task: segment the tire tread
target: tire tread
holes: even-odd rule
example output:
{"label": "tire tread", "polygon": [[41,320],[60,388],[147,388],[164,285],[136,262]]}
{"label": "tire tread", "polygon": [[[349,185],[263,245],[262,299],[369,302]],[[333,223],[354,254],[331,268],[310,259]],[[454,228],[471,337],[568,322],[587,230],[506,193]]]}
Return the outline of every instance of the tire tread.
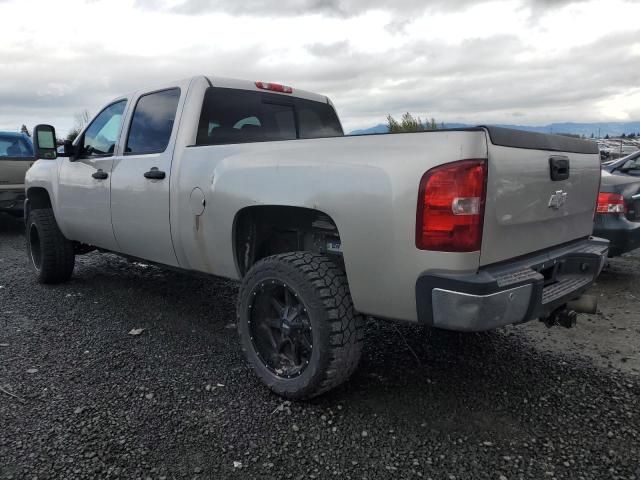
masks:
{"label": "tire tread", "polygon": [[[30,212],[28,224],[29,228],[32,223],[35,223],[39,231],[41,247],[41,267],[38,273],[40,282],[47,284],[54,284],[66,281],[71,277],[75,263],[75,255],[73,245],[69,240],[64,237],[58,226],[52,209],[37,209]],[[27,242],[29,242],[29,230],[26,233]]]}

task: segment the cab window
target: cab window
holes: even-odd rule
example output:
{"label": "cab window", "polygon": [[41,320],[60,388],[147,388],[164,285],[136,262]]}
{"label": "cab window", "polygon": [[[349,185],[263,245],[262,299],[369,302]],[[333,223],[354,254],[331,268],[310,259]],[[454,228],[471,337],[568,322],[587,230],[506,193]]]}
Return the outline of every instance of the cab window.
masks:
{"label": "cab window", "polygon": [[108,156],[113,155],[119,134],[122,121],[122,117],[126,103],[126,99],[107,106],[92,122],[83,135],[82,150],[82,155],[89,156]]}
{"label": "cab window", "polygon": [[267,103],[263,101],[263,97],[260,93],[233,89],[219,88],[211,88],[206,91],[197,137],[197,144],[221,144],[255,142],[270,140],[284,140],[296,138],[295,118],[292,104]]}
{"label": "cab window", "polygon": [[195,145],[215,145],[267,141],[290,140],[301,138],[312,138],[343,135],[341,126],[333,107],[327,103],[263,92],[226,88],[209,87],[205,94]]}
{"label": "cab window", "polygon": [[164,152],[168,146],[173,128],[180,95],[180,89],[174,88],[144,95],[140,97],[135,108],[130,127],[125,151],[126,155],[158,153]]}

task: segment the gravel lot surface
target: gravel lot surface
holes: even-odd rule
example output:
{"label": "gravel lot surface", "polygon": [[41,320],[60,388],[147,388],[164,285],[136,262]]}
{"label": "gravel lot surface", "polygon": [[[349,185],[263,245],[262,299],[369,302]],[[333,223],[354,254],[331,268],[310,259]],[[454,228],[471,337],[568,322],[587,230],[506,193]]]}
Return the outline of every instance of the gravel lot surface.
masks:
{"label": "gravel lot surface", "polygon": [[[479,335],[461,335],[371,321],[362,365],[348,385],[309,403],[289,404],[263,389],[243,361],[233,325],[236,285],[227,281],[200,279],[95,253],[79,258],[72,282],[53,287],[37,285],[26,261],[21,223],[0,215],[0,479],[65,478],[292,478],[373,479],[377,478],[488,479],[640,479],[640,310],[640,255],[613,260],[594,291],[601,296],[602,314],[581,318],[575,330],[547,329],[538,322]],[[140,335],[128,334],[134,328],[144,329]]]}

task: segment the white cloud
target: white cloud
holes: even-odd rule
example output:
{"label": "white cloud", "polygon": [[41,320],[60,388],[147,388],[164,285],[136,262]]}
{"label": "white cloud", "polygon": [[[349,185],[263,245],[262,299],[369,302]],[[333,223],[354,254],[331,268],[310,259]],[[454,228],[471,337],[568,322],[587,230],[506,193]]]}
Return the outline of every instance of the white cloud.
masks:
{"label": "white cloud", "polygon": [[348,130],[383,122],[387,113],[398,114],[407,111],[439,120],[475,123],[510,122],[516,116],[519,123],[532,124],[553,121],[587,121],[636,118],[640,113],[640,97],[637,92],[640,63],[638,54],[640,1],[475,1],[299,0],[264,1],[178,0],[69,0],[64,7],[48,0],[0,0],[0,18],[6,19],[0,32],[0,129],[16,129],[23,123],[52,122],[62,133],[73,126],[75,114],[85,108],[94,113],[112,97],[160,81],[206,73],[281,82],[331,96]]}

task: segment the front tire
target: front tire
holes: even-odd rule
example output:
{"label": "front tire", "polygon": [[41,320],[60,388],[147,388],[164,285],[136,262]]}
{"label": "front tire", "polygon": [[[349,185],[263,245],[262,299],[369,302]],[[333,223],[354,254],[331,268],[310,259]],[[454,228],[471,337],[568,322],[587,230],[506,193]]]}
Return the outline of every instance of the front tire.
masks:
{"label": "front tire", "polygon": [[250,365],[263,383],[280,396],[296,400],[312,398],[333,389],[347,380],[356,369],[361,355],[364,333],[364,318],[354,310],[345,273],[342,267],[326,256],[305,252],[294,252],[269,257],[257,262],[249,271],[242,282],[238,304],[238,329],[242,348]]}
{"label": "front tire", "polygon": [[67,281],[71,276],[74,268],[75,258],[73,244],[65,238],[58,226],[52,209],[38,209],[30,211],[26,225],[26,234],[28,256],[36,272],[40,282],[46,284],[54,284]]}

